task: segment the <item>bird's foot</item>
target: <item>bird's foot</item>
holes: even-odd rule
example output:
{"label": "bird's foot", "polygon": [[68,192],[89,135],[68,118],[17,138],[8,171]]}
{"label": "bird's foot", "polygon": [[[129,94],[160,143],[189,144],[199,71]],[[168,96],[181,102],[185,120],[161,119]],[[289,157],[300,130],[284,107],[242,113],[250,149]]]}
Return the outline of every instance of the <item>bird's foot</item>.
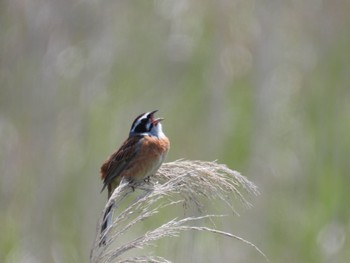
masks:
{"label": "bird's foot", "polygon": [[144,178],[144,181],[145,183],[149,183],[150,181],[150,176],[146,176],[148,177]]}

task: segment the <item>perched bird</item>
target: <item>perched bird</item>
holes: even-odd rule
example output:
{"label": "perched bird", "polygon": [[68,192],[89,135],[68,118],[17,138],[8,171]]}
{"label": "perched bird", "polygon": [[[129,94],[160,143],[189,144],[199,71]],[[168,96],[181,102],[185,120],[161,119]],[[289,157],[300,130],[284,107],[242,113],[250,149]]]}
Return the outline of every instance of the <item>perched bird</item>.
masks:
{"label": "perched bird", "polygon": [[[156,109],[155,111],[143,113],[136,118],[132,124],[129,136],[119,149],[106,160],[101,167],[100,174],[103,184],[102,192],[107,186],[108,192],[108,199],[110,198],[113,192],[118,186],[123,177],[129,181],[131,186],[148,179],[151,175],[155,174],[158,169],[164,160],[170,147],[170,142],[163,132],[161,122],[164,118],[155,118],[154,115],[157,111]],[[101,231],[102,235],[108,226],[112,216],[111,211],[112,207],[108,207],[105,213]],[[101,243],[105,244],[105,237],[102,237]]]}
{"label": "perched bird", "polygon": [[107,186],[109,199],[115,189],[119,184],[122,178],[124,177],[132,183],[137,183],[147,178],[156,172],[164,160],[170,147],[170,142],[163,132],[161,122],[163,118],[154,119],[154,115],[157,111],[156,109],[155,111],[143,113],[136,118],[132,124],[129,136],[119,149],[106,160],[101,167],[100,174],[104,184],[101,193]]}

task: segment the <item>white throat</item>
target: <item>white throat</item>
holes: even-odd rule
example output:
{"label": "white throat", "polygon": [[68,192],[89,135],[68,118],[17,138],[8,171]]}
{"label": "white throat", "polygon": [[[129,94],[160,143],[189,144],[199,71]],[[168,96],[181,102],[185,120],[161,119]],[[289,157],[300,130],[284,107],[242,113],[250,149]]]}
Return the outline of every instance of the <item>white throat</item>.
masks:
{"label": "white throat", "polygon": [[158,137],[159,138],[164,138],[166,137],[162,130],[162,126],[161,123],[156,124],[158,125],[153,126],[150,132],[149,131],[149,135]]}

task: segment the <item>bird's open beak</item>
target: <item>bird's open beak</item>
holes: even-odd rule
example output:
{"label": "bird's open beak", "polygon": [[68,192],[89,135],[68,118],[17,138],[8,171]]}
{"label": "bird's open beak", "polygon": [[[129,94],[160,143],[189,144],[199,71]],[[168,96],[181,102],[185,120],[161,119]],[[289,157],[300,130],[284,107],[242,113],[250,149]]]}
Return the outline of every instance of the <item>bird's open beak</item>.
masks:
{"label": "bird's open beak", "polygon": [[158,118],[153,121],[157,123],[158,123],[163,120],[165,119],[163,118]]}
{"label": "bird's open beak", "polygon": [[165,119],[163,118],[159,118],[155,119],[154,116],[154,114],[159,110],[155,110],[151,112],[152,119],[152,123],[155,125],[159,123],[161,121]]}
{"label": "bird's open beak", "polygon": [[152,117],[158,110],[155,110],[151,112],[150,113]]}

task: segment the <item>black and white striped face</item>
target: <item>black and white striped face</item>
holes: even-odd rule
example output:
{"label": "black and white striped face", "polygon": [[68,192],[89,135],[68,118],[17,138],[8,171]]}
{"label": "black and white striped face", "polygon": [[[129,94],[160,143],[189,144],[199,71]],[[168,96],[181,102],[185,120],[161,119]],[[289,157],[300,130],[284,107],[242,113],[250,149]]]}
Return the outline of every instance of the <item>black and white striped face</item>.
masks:
{"label": "black and white striped face", "polygon": [[160,121],[164,119],[160,118],[154,119],[154,115],[157,111],[156,109],[155,111],[143,113],[136,118],[133,123],[130,131],[130,135],[147,135],[159,137],[165,136],[163,132],[162,131],[162,126],[160,122]]}

